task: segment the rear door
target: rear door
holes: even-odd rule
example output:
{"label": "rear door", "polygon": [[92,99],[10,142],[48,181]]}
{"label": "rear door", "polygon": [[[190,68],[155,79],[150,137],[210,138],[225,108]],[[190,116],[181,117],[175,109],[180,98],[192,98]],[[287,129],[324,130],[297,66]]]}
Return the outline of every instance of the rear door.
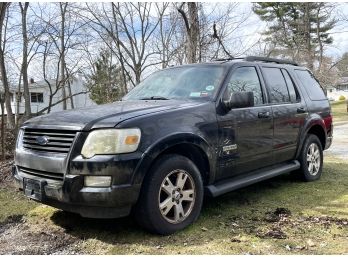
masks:
{"label": "rear door", "polygon": [[307,115],[307,108],[304,99],[301,98],[298,90],[290,74],[286,69],[277,67],[262,66],[262,73],[266,83],[270,103],[272,107],[274,128],[273,149],[274,163],[279,163],[284,161],[291,160],[295,157],[300,130],[304,123],[304,120]]}
{"label": "rear door", "polygon": [[272,148],[273,126],[272,111],[267,102],[264,86],[261,81],[258,67],[253,65],[240,65],[234,66],[224,86],[224,92],[223,99],[229,99],[231,94],[237,91],[254,92],[255,107],[240,108],[236,108],[226,112],[218,113],[217,117],[219,125],[219,162],[219,179],[235,176],[242,173],[246,173],[256,169],[270,165],[272,162]]}

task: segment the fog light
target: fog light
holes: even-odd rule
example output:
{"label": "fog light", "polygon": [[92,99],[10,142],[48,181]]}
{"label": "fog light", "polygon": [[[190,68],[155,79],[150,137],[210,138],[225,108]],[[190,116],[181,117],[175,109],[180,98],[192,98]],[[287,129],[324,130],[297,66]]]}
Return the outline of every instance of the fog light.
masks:
{"label": "fog light", "polygon": [[84,181],[84,185],[87,187],[109,187],[111,184],[111,176],[85,176]]}

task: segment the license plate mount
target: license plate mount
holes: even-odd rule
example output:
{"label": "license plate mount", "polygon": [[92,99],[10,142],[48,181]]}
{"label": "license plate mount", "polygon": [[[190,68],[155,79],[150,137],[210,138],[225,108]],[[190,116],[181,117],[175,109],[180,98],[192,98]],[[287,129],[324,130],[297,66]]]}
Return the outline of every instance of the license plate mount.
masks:
{"label": "license plate mount", "polygon": [[41,201],[43,200],[44,196],[44,185],[46,184],[41,181],[32,179],[24,178],[23,184],[24,188],[24,194],[28,197],[34,200]]}

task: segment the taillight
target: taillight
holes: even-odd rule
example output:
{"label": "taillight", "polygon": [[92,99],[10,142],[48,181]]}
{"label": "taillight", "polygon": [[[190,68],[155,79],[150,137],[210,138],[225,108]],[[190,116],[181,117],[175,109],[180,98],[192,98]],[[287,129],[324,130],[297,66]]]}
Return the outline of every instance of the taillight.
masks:
{"label": "taillight", "polygon": [[331,113],[326,117],[324,119],[324,123],[327,131],[331,130],[332,122],[332,117]]}

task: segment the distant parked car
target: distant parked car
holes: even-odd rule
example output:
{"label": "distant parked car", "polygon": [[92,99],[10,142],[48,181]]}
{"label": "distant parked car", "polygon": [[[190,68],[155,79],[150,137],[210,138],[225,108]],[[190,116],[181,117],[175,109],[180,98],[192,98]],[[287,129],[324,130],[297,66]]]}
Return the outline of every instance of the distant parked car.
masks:
{"label": "distant parked car", "polygon": [[260,181],[289,172],[299,173],[305,181],[314,181],[321,177],[323,165],[323,150],[330,146],[333,132],[330,104],[318,82],[309,70],[294,63],[282,60],[256,57],[248,57],[243,59],[225,60],[210,63],[186,65],[158,71],[139,84],[119,102],[82,109],[65,111],[33,118],[23,125],[18,136],[13,173],[19,187],[29,198],[68,211],[78,213],[85,217],[110,218],[126,216],[132,211],[139,224],[150,231],[166,235],[186,227],[195,221],[200,213],[204,195],[217,196]]}

